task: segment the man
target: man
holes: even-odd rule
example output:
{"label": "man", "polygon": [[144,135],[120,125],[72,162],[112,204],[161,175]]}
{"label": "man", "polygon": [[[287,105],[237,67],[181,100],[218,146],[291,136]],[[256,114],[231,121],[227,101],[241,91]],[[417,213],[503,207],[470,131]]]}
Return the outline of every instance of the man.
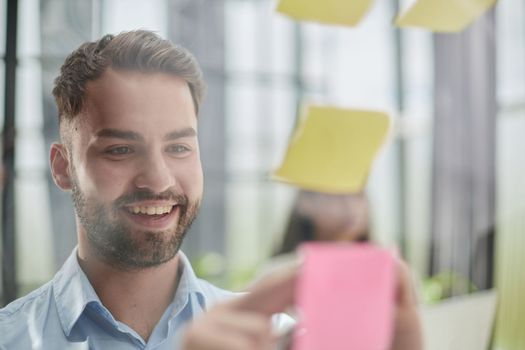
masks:
{"label": "man", "polygon": [[[83,44],[67,58],[55,83],[54,94],[58,108],[61,143],[52,144],[50,152],[50,166],[56,186],[71,193],[75,209],[78,246],[52,281],[0,311],[0,348],[5,349],[224,349],[269,349],[274,342],[270,321],[271,316],[293,303],[294,271],[283,271],[261,282],[250,295],[237,296],[196,278],[187,259],[179,249],[185,234],[195,217],[202,197],[203,179],[197,136],[197,117],[204,87],[199,67],[191,54],[148,31],[139,30],[105,37],[97,41]],[[283,316],[275,316],[272,323],[277,327],[286,321]]]}

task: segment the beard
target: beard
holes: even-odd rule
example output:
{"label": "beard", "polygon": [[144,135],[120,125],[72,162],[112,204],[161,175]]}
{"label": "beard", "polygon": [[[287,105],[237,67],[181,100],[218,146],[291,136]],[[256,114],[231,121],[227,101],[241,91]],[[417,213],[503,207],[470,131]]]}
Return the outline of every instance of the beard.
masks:
{"label": "beard", "polygon": [[[72,198],[77,216],[85,232],[90,251],[107,264],[121,270],[138,270],[160,265],[172,259],[178,252],[185,236],[197,214],[200,202],[190,202],[187,197],[170,190],[156,194],[147,190],[140,190],[121,196],[108,206],[95,200],[88,200],[79,188],[76,176],[72,176]],[[178,210],[178,220],[175,227],[162,231],[155,231],[139,230],[130,226],[120,215],[124,205],[143,200],[165,200],[176,201]]]}

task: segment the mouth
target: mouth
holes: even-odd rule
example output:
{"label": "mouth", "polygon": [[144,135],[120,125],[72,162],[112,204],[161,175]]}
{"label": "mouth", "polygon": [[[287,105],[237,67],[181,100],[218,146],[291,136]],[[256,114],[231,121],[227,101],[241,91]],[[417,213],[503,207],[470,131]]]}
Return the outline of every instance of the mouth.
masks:
{"label": "mouth", "polygon": [[170,205],[168,206],[130,206],[125,208],[129,213],[137,215],[160,216],[162,216],[168,214],[172,211],[175,206],[174,205]]}
{"label": "mouth", "polygon": [[177,204],[171,205],[165,205],[131,205],[123,207],[122,211],[129,220],[136,225],[152,230],[153,229],[159,230],[168,228],[178,216],[181,207]]}

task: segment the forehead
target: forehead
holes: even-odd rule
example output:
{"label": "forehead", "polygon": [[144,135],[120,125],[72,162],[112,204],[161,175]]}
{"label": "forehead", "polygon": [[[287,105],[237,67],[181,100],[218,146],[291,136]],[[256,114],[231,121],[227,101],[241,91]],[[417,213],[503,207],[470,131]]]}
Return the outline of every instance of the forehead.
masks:
{"label": "forehead", "polygon": [[77,119],[84,128],[94,133],[105,128],[132,130],[144,134],[153,133],[157,134],[174,130],[197,127],[197,121],[191,93],[187,83],[181,78],[172,75],[161,73],[148,73],[124,71],[118,71],[108,68],[99,79],[86,83],[85,101],[84,108],[81,114]]}

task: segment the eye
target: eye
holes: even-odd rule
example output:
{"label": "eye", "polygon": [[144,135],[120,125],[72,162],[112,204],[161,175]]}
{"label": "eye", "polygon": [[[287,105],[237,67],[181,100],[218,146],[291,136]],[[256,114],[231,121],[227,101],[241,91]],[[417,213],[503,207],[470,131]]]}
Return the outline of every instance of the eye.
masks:
{"label": "eye", "polygon": [[127,146],[118,146],[110,148],[106,150],[105,149],[105,153],[112,156],[118,156],[127,155],[133,153],[133,149],[131,147]]}
{"label": "eye", "polygon": [[181,155],[190,152],[191,149],[188,147],[184,145],[180,144],[173,144],[175,145],[171,145],[167,146],[166,151],[170,153],[173,153],[177,155]]}

